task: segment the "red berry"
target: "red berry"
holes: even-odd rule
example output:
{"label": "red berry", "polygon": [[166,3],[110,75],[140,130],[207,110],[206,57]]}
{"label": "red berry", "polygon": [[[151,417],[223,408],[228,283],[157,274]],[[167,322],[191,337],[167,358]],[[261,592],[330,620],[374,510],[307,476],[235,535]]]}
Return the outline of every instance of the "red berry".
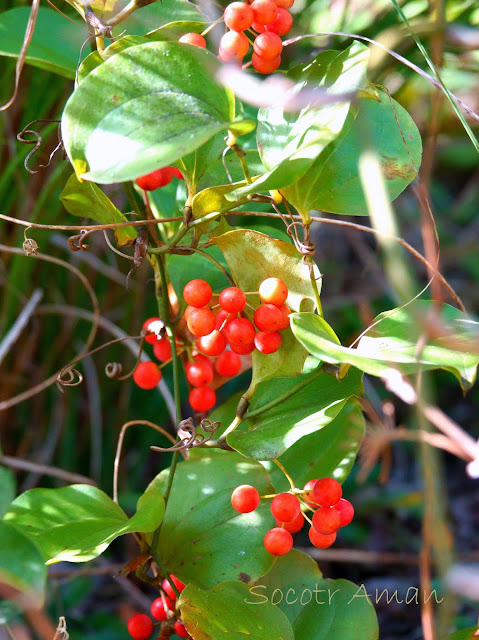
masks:
{"label": "red berry", "polygon": [[333,507],[321,507],[313,514],[312,523],[317,532],[326,535],[331,534],[336,532],[340,526],[340,513]]}
{"label": "red berry", "polygon": [[246,303],[246,297],[243,291],[236,287],[229,287],[222,291],[219,297],[219,303],[222,310],[233,313],[237,313],[241,311],[244,307]]}
{"label": "red berry", "polygon": [[245,345],[253,343],[255,338],[255,329],[252,322],[245,318],[238,318],[234,319],[226,325],[225,330],[226,336],[229,342],[234,345]]}
{"label": "red berry", "polygon": [[266,31],[275,33],[280,36],[286,35],[291,29],[293,22],[293,18],[291,14],[286,9],[280,8],[278,10],[278,14],[275,20],[266,26]]}
{"label": "red berry", "polygon": [[156,387],[162,378],[162,373],[157,364],[153,362],[150,361],[146,362],[140,362],[134,371],[133,376],[134,381],[137,385],[139,387],[146,390],[150,390]]}
{"label": "red berry", "polygon": [[265,25],[255,22],[254,22],[252,26],[253,29],[258,33],[263,33],[267,30],[266,29]]}
{"label": "red berry", "polygon": [[233,2],[227,6],[224,12],[224,20],[227,27],[232,30],[237,32],[241,32],[247,29],[252,25],[254,17],[253,10],[250,5],[243,2]]}
{"label": "red berry", "polygon": [[279,308],[270,304],[259,305],[254,314],[254,323],[259,331],[268,332],[276,331],[280,328],[282,321],[282,315]]}
{"label": "red berry", "polygon": [[254,18],[254,22],[264,25],[267,25],[273,22],[276,18],[278,14],[278,6],[274,0],[254,0],[251,5],[253,12]]}
{"label": "red berry", "polygon": [[170,341],[168,337],[165,336],[153,344],[153,351],[156,358],[162,362],[166,362],[172,358],[172,350]]}
{"label": "red berry", "polygon": [[162,329],[164,329],[164,324],[160,318],[154,317],[155,318],[150,318],[145,321],[142,328],[142,333],[146,334],[144,340],[150,344],[153,344],[160,339],[159,334]]}
{"label": "red berry", "polygon": [[342,497],[342,488],[338,481],[332,478],[327,477],[318,480],[313,489],[313,501],[324,507],[331,507],[336,505]]}
{"label": "red berry", "polygon": [[215,317],[213,313],[210,309],[202,307],[203,308],[195,308],[188,314],[187,324],[189,329],[193,335],[199,337],[209,335],[215,328]]}
{"label": "red berry", "polygon": [[277,70],[281,63],[281,55],[272,60],[266,60],[255,53],[253,53],[251,59],[253,68],[258,72],[264,74],[268,74],[272,73]]}
{"label": "red berry", "polygon": [[139,187],[146,191],[151,191],[169,184],[172,180],[174,176],[173,169],[172,167],[164,167],[153,172],[137,178],[136,182]]}
{"label": "red berry", "polygon": [[188,381],[192,386],[199,387],[206,386],[212,382],[214,375],[213,367],[210,361],[204,362],[195,358],[193,363],[188,362],[186,366],[186,376]]}
{"label": "red berry", "polygon": [[[172,587],[170,583],[167,579],[164,579],[162,583],[162,589],[170,599],[173,602],[177,600],[177,596]],[[172,574],[170,574],[170,578],[175,585],[177,589],[180,594],[185,589],[186,585]]]}
{"label": "red berry", "polygon": [[295,519],[301,512],[301,506],[297,497],[290,493],[281,493],[273,498],[271,505],[271,514],[277,519],[282,522],[289,522]]}
{"label": "red berry", "polygon": [[276,33],[268,32],[257,35],[254,41],[253,47],[255,54],[265,60],[274,60],[280,55],[283,48],[283,44],[281,38]]}
{"label": "red berry", "polygon": [[242,32],[230,31],[223,35],[220,41],[219,49],[220,59],[225,62],[235,61],[241,61],[247,53],[249,48],[249,42],[246,36]]}
{"label": "red berry", "polygon": [[294,2],[294,0],[275,0],[278,7],[279,8],[285,9],[288,10],[293,6]]}
{"label": "red berry", "polygon": [[291,534],[285,529],[277,527],[267,532],[264,538],[264,545],[266,550],[271,554],[277,556],[281,556],[287,554],[291,549],[293,545],[293,539]]}
{"label": "red berry", "polygon": [[309,531],[309,538],[312,544],[316,547],[321,549],[325,549],[331,546],[335,542],[337,534],[335,533],[325,535],[318,533],[312,526]]}
{"label": "red berry", "polygon": [[281,279],[272,277],[264,280],[259,287],[259,294],[262,302],[272,304],[279,306],[284,304],[288,296],[288,289],[285,283]]}
{"label": "red berry", "polygon": [[276,352],[280,347],[282,343],[282,338],[281,334],[277,331],[267,333],[260,331],[255,335],[255,345],[258,350],[259,351],[264,354],[270,354]]}
{"label": "red berry", "polygon": [[212,295],[212,290],[210,285],[206,281],[199,279],[194,279],[186,284],[183,291],[183,297],[188,305],[198,308],[206,306],[210,302]]}
{"label": "red berry", "polygon": [[348,500],[341,498],[334,508],[340,513],[340,527],[348,526],[352,520],[354,516],[354,508],[352,504]]}
{"label": "red berry", "polygon": [[195,33],[190,32],[185,34],[179,38],[179,42],[189,44],[203,48],[206,48],[206,40],[202,35]]}
{"label": "red berry", "polygon": [[212,409],[216,402],[216,395],[213,389],[207,386],[203,386],[199,387],[196,387],[191,390],[189,396],[189,402],[191,406],[195,411],[202,412],[206,412]]}
{"label": "red berry", "polygon": [[304,489],[308,493],[303,494],[303,498],[308,505],[315,509],[317,509],[320,505],[314,502],[313,497],[313,490],[316,483],[319,479],[312,479],[305,484]]}
{"label": "red berry", "polygon": [[182,638],[188,638],[190,637],[183,623],[176,621],[174,624],[175,634]]}
{"label": "red berry", "polygon": [[216,316],[216,326],[215,328],[219,331],[223,331],[228,323],[229,324],[232,320],[236,318],[236,314],[231,314],[221,309]]}
{"label": "red berry", "polygon": [[219,355],[215,363],[215,368],[218,374],[222,376],[232,377],[237,375],[241,368],[241,359],[239,355],[231,351],[225,351],[220,355]]}
{"label": "red berry", "polygon": [[233,352],[240,355],[247,355],[253,352],[256,348],[254,342],[253,343],[245,345],[237,345],[231,344],[230,347]]}
{"label": "red berry", "polygon": [[279,331],[282,331],[289,327],[290,323],[289,314],[290,316],[291,311],[287,305],[284,304],[276,308],[280,309],[279,310],[281,314],[282,318],[280,326],[278,328]]}
{"label": "red berry", "polygon": [[171,600],[167,597],[158,597],[152,602],[151,609],[151,613],[152,617],[159,621],[164,621],[168,619],[168,614],[173,608]]}
{"label": "red berry", "polygon": [[128,632],[134,640],[147,640],[151,635],[153,631],[153,623],[149,616],[145,614],[136,614],[129,618],[127,625]]}
{"label": "red berry", "polygon": [[283,522],[276,518],[275,519],[278,527],[282,527],[291,534],[296,533],[301,530],[304,524],[305,519],[302,513],[300,513],[292,520],[287,522]]}
{"label": "red berry", "polygon": [[221,333],[216,329],[209,334],[205,336],[200,337],[197,342],[198,348],[204,353],[209,356],[218,356],[225,350],[226,346],[226,340],[222,333]]}
{"label": "red berry", "polygon": [[173,167],[173,169],[174,177],[175,177],[181,180],[184,180],[184,176],[183,175],[179,169],[175,167]]}
{"label": "red berry", "polygon": [[260,502],[260,497],[258,492],[255,487],[248,485],[240,485],[234,490],[231,497],[231,502],[234,509],[241,513],[249,513],[255,510],[258,506]]}

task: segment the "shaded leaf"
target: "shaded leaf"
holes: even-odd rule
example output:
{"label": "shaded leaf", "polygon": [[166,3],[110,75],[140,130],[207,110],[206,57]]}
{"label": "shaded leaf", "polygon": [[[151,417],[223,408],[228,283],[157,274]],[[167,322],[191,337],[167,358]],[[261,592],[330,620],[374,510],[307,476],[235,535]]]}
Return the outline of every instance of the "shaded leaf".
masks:
{"label": "shaded leaf", "polygon": [[4,467],[0,467],[0,518],[1,518],[14,498],[15,498],[16,486],[15,476],[11,470]]}
{"label": "shaded leaf", "polygon": [[351,215],[369,215],[358,171],[358,164],[361,153],[367,148],[376,151],[380,159],[387,189],[391,200],[395,199],[415,177],[421,161],[422,144],[420,135],[414,122],[405,109],[385,93],[378,91],[378,99],[362,98],[359,102],[359,110],[351,110],[341,133],[320,155],[308,171],[294,186],[295,195],[291,202],[295,206],[300,206],[307,210],[317,209],[335,213]]}
{"label": "shaded leaf", "polygon": [[[184,582],[207,588],[225,580],[237,580],[248,583],[258,578],[270,569],[274,561],[273,557],[264,550],[263,537],[273,524],[269,506],[265,501],[253,512],[248,514],[239,514],[231,507],[231,493],[239,484],[253,484],[261,495],[270,493],[272,489],[268,475],[263,466],[231,451],[194,449],[190,451],[189,459],[179,464],[175,474],[157,550],[166,568]],[[153,481],[150,486],[162,490],[167,482],[168,470],[164,470]]]}
{"label": "shaded leaf", "polygon": [[150,532],[155,530],[161,522],[164,514],[164,500],[159,490],[153,488],[146,491],[139,499],[136,513],[130,520],[122,509],[102,491],[90,485],[73,485],[57,489],[31,489],[20,495],[11,505],[4,516],[4,521],[28,534],[29,538],[38,546],[47,564],[61,561],[84,562],[99,556],[113,540],[122,535],[133,532]]}
{"label": "shaded leaf", "polygon": [[[172,23],[185,22],[206,22],[207,18],[195,8],[193,4],[188,3],[183,0],[161,0],[161,2],[155,2],[134,12],[123,22],[116,27],[117,31],[121,32],[126,28],[129,34],[143,35],[152,31],[152,25],[156,28],[163,26],[168,26]],[[212,21],[216,16],[211,16]]]}
{"label": "shaded leaf", "polygon": [[[454,374],[466,390],[475,382],[479,354],[476,347],[479,330],[479,324],[452,306],[443,303],[440,312],[440,329],[443,334],[439,339],[431,337],[419,352],[417,344],[428,325],[427,315],[434,310],[434,303],[426,300],[418,300],[403,308],[394,309],[380,314],[375,320],[376,325],[360,341],[357,349],[344,348],[331,340],[331,329],[323,319],[311,314],[295,314],[291,316],[291,326],[296,337],[311,354],[324,361],[337,364],[347,363],[371,375],[383,376],[396,369],[406,374],[421,370],[438,369],[442,368]],[[438,327],[431,315],[432,324],[429,329]],[[462,349],[454,349],[455,344]]]}
{"label": "shaded leaf", "polygon": [[444,638],[443,640],[476,640],[479,636],[479,626],[469,628],[460,630]]}
{"label": "shaded leaf", "polygon": [[[75,174],[72,174],[66,184],[60,195],[60,198],[66,210],[70,213],[81,218],[88,217],[102,224],[118,223],[127,222],[127,219],[95,183],[87,181],[79,182]],[[137,234],[134,227],[125,226],[115,229],[115,235],[119,246],[128,245],[135,241]]]}
{"label": "shaded leaf", "polygon": [[253,397],[246,418],[255,411],[277,401],[278,397],[288,392],[292,394],[288,399],[267,409],[243,423],[234,431],[227,436],[228,444],[247,457],[262,460],[278,458],[302,438],[318,431],[330,423],[339,413],[351,396],[359,396],[362,392],[361,374],[356,370],[351,370],[346,377],[341,380],[320,370],[313,373],[295,378],[277,378],[259,385]]}
{"label": "shaded leaf", "polygon": [[281,611],[270,604],[261,607],[257,607],[246,602],[249,596],[248,586],[238,582],[223,582],[205,591],[191,584],[182,592],[179,605],[184,623],[190,634],[197,640],[207,640],[225,638],[242,638],[250,640],[294,640],[294,636],[291,626],[286,617]]}

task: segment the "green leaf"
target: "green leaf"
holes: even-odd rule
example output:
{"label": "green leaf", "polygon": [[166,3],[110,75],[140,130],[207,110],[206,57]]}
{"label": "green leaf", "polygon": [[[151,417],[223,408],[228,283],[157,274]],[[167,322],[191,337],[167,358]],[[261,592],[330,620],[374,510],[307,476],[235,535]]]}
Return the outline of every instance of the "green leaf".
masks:
{"label": "green leaf", "polygon": [[[216,160],[208,169],[203,176],[199,183],[199,187],[203,189],[219,185],[228,183],[229,179],[225,169],[225,163],[234,184],[244,180],[244,174],[238,157],[232,152],[225,156],[224,163],[221,157]],[[259,156],[258,151],[255,149],[245,151],[245,158],[252,176],[262,173],[264,169]],[[224,148],[224,142],[223,140],[219,155]]]}
{"label": "green leaf", "polygon": [[[252,484],[262,495],[271,493],[272,487],[268,475],[263,466],[230,451],[194,449],[190,451],[189,459],[179,464],[175,474],[157,550],[163,563],[169,571],[186,583],[191,582],[205,589],[222,581],[237,580],[247,583],[257,579],[271,568],[274,558],[264,550],[263,541],[264,535],[273,525],[269,505],[264,501],[253,513],[239,514],[231,507],[231,493],[239,484]],[[167,483],[168,469],[154,479],[150,486],[162,490]]]}
{"label": "green leaf", "polygon": [[[312,101],[299,112],[286,111],[283,107],[273,107],[260,110],[258,116],[257,142],[263,164],[268,171],[252,184],[237,190],[232,196],[238,197],[254,192],[275,189],[283,189],[303,176],[324,148],[338,136],[347,116],[352,95],[365,85],[368,56],[368,48],[358,42],[342,52],[332,50],[320,52],[313,61],[294,68],[285,76],[296,82],[296,86],[290,92],[292,96],[300,91],[311,92]],[[328,97],[344,94],[344,99],[321,105],[321,96],[316,93],[319,88],[323,89]]]}
{"label": "green leaf", "polygon": [[477,640],[479,629],[478,625],[474,627],[463,629],[445,637],[443,640]]}
{"label": "green leaf", "polygon": [[188,585],[181,595],[179,605],[184,623],[188,631],[197,640],[215,640],[231,638],[254,640],[294,640],[294,636],[291,626],[286,617],[279,609],[270,604],[260,607],[246,603],[250,595],[247,586],[238,582],[223,582],[205,591],[193,585]]}
{"label": "green leaf", "polygon": [[[84,33],[78,26],[71,23],[56,11],[44,7],[40,7],[33,36],[26,55],[26,62],[34,66],[71,79],[75,78],[75,73],[80,57],[80,49],[85,37]],[[11,9],[0,14],[0,55],[10,57],[17,58],[23,44],[26,29],[30,14],[30,6]]]}
{"label": "green leaf", "polygon": [[[309,268],[302,262],[300,254],[292,244],[271,238],[264,234],[250,230],[235,230],[217,237],[212,240],[223,252],[233,277],[238,287],[249,292],[258,291],[260,283],[267,277],[277,277],[283,280],[288,287],[289,293],[286,304],[294,311],[309,310],[314,309],[314,295],[309,275]],[[253,371],[252,390],[258,383],[274,377],[295,376],[301,372],[307,355],[306,351],[293,336],[289,328],[282,332],[283,344],[276,353],[265,355],[255,351],[253,355]],[[260,304],[259,296],[250,296],[249,300],[255,307]],[[319,272],[315,270],[314,277],[318,276]]]}
{"label": "green leaf", "polygon": [[[279,457],[302,438],[320,430],[330,423],[344,407],[350,397],[362,395],[361,374],[356,370],[351,370],[346,377],[341,380],[320,370],[313,373],[295,378],[277,378],[264,383],[258,387],[253,397],[244,423],[238,428],[227,436],[227,443],[245,456],[260,460],[270,460]],[[248,419],[248,415],[276,402],[279,397],[288,392],[292,394],[288,399]]]}
{"label": "green leaf", "polygon": [[378,92],[378,100],[366,97],[359,100],[359,109],[351,110],[341,133],[319,156],[309,170],[294,186],[294,197],[288,192],[292,204],[308,211],[315,209],[347,215],[368,215],[368,210],[360,180],[358,169],[359,157],[366,147],[376,151],[380,159],[390,200],[394,200],[416,176],[421,160],[422,143],[420,135],[414,122],[405,109],[385,93]]}
{"label": "green leaf", "polygon": [[291,314],[291,325],[295,336],[312,355],[324,361],[337,364],[346,363],[374,376],[384,376],[397,369],[406,375],[421,370],[444,369],[454,374],[464,389],[470,388],[475,381],[479,355],[476,347],[479,331],[479,323],[473,321],[465,314],[450,305],[443,304],[440,310],[440,318],[435,319],[431,316],[434,328],[441,331],[441,337],[437,338],[430,337],[427,343],[418,351],[418,342],[428,326],[428,314],[433,313],[434,303],[427,300],[417,300],[407,306],[382,313],[375,319],[373,328],[360,341],[356,350],[343,347],[331,340],[331,329],[323,319],[311,314]]}
{"label": "green leaf", "polygon": [[4,517],[4,521],[27,533],[40,549],[47,564],[61,561],[84,562],[99,556],[113,540],[122,535],[134,532],[153,532],[161,522],[164,514],[164,500],[159,490],[154,488],[148,489],[139,499],[136,513],[130,520],[122,509],[102,491],[90,485],[72,485],[67,487],[56,489],[32,489],[20,495],[11,505]]}
{"label": "green leaf", "polygon": [[[202,278],[208,282],[214,291],[219,291],[229,286],[230,282],[223,273],[217,266],[202,255],[198,253],[194,253],[185,260],[185,256],[172,254],[167,257],[171,282],[181,301],[184,286],[190,281],[198,276],[198,272],[202,274]],[[225,266],[223,257],[218,248],[213,246],[204,251],[212,256]]]}
{"label": "green leaf", "polygon": [[15,527],[0,520],[0,584],[7,585],[21,592],[26,598],[29,606],[40,607],[43,603],[45,584],[46,586],[47,571],[44,560],[40,551],[30,538]]}
{"label": "green leaf", "polygon": [[[75,174],[72,174],[66,184],[60,195],[60,198],[66,210],[70,213],[81,218],[88,217],[102,224],[118,223],[127,222],[127,219],[95,183],[87,181],[79,182]],[[129,245],[136,240],[137,234],[134,227],[126,226],[115,229],[115,235],[119,246]]]}
{"label": "green leaf", "polygon": [[198,13],[196,13],[196,20],[183,20],[170,22],[153,31],[150,31],[147,36],[150,39],[167,40],[178,41],[180,37],[187,33],[202,33],[205,29],[206,26],[204,21],[199,20],[203,17]]}
{"label": "green leaf", "polygon": [[88,74],[67,102],[62,119],[62,131],[65,148],[78,176],[100,183],[110,183],[129,180],[175,162],[180,158],[194,151],[217,133],[232,126],[234,118],[234,98],[232,92],[217,84],[214,78],[219,62],[213,54],[197,47],[173,42],[151,42],[127,48],[113,56]]}
{"label": "green leaf", "polygon": [[117,40],[105,48],[101,55],[97,50],[91,53],[84,59],[77,72],[77,81],[79,85],[91,71],[101,65],[105,60],[110,58],[120,52],[133,46],[150,42],[147,38],[140,36],[126,36]]}
{"label": "green leaf", "polygon": [[16,486],[15,476],[11,470],[4,467],[0,467],[0,518],[1,518],[14,498],[15,498]]}
{"label": "green leaf", "polygon": [[251,601],[263,606],[270,602],[285,613],[293,628],[295,638],[313,640],[378,640],[378,624],[373,605],[366,597],[364,589],[346,580],[323,579],[316,563],[306,555],[293,549],[289,554],[280,557],[272,570],[250,589]]}
{"label": "green leaf", "polygon": [[[289,472],[298,487],[303,487],[307,481],[313,478],[334,477],[342,484],[350,472],[365,432],[365,421],[360,406],[356,400],[352,398],[332,421],[320,430],[303,437],[290,447],[278,459]],[[282,471],[273,463],[265,463],[276,491],[289,491],[289,483]]]}
{"label": "green leaf", "polygon": [[[116,28],[120,33],[126,28],[129,34],[143,35],[151,31],[153,25],[157,28],[163,26],[168,26],[172,23],[185,22],[201,22],[205,23],[208,20],[198,11],[194,5],[188,3],[183,0],[164,0],[155,2],[134,12],[123,22],[118,25]],[[215,16],[211,16],[212,21]]]}

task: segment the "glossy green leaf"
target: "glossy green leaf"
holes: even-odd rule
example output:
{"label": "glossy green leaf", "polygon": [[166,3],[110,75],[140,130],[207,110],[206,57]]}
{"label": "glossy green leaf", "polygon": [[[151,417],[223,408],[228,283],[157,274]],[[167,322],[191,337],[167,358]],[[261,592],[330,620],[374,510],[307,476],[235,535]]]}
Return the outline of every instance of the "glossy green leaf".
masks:
{"label": "glossy green leaf", "polygon": [[[72,174],[66,184],[60,195],[60,198],[66,210],[70,213],[81,218],[89,217],[102,224],[118,223],[127,222],[126,218],[99,187],[95,183],[87,181],[79,182],[75,174]],[[126,226],[115,229],[115,235],[119,246],[128,245],[135,241],[137,234],[134,227]]]}
{"label": "glossy green leaf", "polygon": [[[252,230],[235,230],[213,239],[214,243],[221,248],[237,286],[246,291],[252,292],[258,291],[260,283],[267,277],[279,277],[288,285],[289,294],[286,304],[294,311],[311,311],[314,307],[314,296],[309,275],[309,269],[302,261],[300,255],[292,244],[278,240]],[[297,342],[289,329],[282,332],[283,344],[276,353],[265,355],[255,351],[253,355],[253,373],[252,388],[262,381],[275,377],[295,376],[301,372],[307,355],[306,350]],[[258,306],[260,302],[259,296],[251,296],[249,300],[253,306]],[[314,276],[318,277],[319,273],[316,268]]]}
{"label": "glossy green leaf", "polygon": [[72,485],[67,487],[56,489],[32,489],[20,495],[11,505],[4,516],[4,521],[26,533],[40,549],[47,564],[61,561],[84,562],[93,559],[102,553],[114,539],[125,534],[135,532],[150,532],[155,530],[161,522],[164,514],[164,502],[161,492],[154,488],[147,490],[139,499],[135,515],[129,519],[122,509],[102,491],[90,485]]}
{"label": "glossy green leaf", "polygon": [[[334,376],[320,371],[294,378],[276,378],[260,385],[252,399],[246,418],[250,414],[255,415],[226,437],[228,444],[245,456],[260,460],[268,460],[277,458],[304,437],[321,430],[334,419],[352,396],[359,396],[362,392],[361,376],[357,370],[351,370],[345,378],[339,380]],[[282,395],[289,392],[293,395],[275,406],[267,408],[270,404],[274,404]],[[265,406],[265,410],[256,415],[252,412],[260,411]]]}
{"label": "glossy green leaf", "polygon": [[[167,257],[170,277],[171,282],[181,301],[183,289],[188,282],[197,277],[201,272],[201,277],[208,282],[214,291],[219,291],[229,286],[231,284],[224,274],[217,266],[202,255],[198,253],[194,253],[188,256],[171,254]],[[224,259],[218,248],[213,246],[204,251],[213,257],[226,267]]]}
{"label": "glossy green leaf", "polygon": [[1,518],[15,497],[16,486],[15,477],[11,470],[0,466],[0,518]]}
{"label": "glossy green leaf", "polygon": [[[365,432],[365,420],[357,400],[351,399],[331,422],[318,431],[303,437],[290,447],[278,459],[289,472],[297,487],[303,487],[307,481],[313,478],[334,477],[342,484],[351,471]],[[267,462],[266,467],[269,472],[276,491],[289,491],[289,483],[282,471],[273,463]]]}
{"label": "glossy green leaf", "polygon": [[31,539],[23,532],[3,521],[0,521],[0,584],[7,585],[20,592],[26,599],[25,605],[40,607],[43,603],[43,594],[46,583],[47,571],[44,560],[40,551]]}
{"label": "glossy green leaf", "polygon": [[251,602],[255,602],[258,609],[270,603],[285,613],[293,628],[295,639],[322,640],[378,640],[378,626],[376,614],[373,606],[366,596],[364,588],[346,580],[323,579],[316,563],[306,555],[293,549],[289,554],[278,559],[272,570],[250,589]]}
{"label": "glossy green leaf", "polygon": [[366,97],[359,100],[359,109],[352,109],[339,136],[319,156],[304,176],[292,187],[287,190],[287,196],[294,206],[309,211],[315,209],[347,215],[369,215],[358,171],[358,163],[361,154],[366,147],[375,150],[380,158],[386,185],[390,199],[394,200],[416,176],[421,162],[421,154],[422,146],[420,134],[414,122],[405,109],[384,92],[378,92],[378,99]]}
{"label": "glossy green leaf", "polygon": [[[26,55],[26,62],[34,66],[71,79],[75,78],[75,73],[80,57],[80,49],[86,36],[85,32],[54,10],[44,7],[40,7],[33,36]],[[25,30],[30,16],[30,6],[12,8],[0,14],[0,56],[18,58],[25,36]]]}
{"label": "glossy green leaf", "polygon": [[65,148],[78,176],[100,183],[110,183],[129,180],[175,162],[180,158],[194,151],[217,133],[232,126],[235,117],[233,93],[214,82],[214,75],[219,63],[213,54],[197,47],[171,42],[151,42],[146,44],[130,47],[112,57],[89,73],[68,101],[62,117],[62,131]]}
{"label": "glossy green leaf", "polygon": [[434,304],[426,300],[418,300],[405,307],[381,313],[374,321],[375,325],[359,343],[357,349],[344,348],[331,340],[331,329],[323,319],[311,314],[295,314],[291,316],[291,326],[296,337],[308,351],[318,358],[327,362],[336,364],[347,363],[371,375],[384,376],[397,369],[406,375],[420,370],[445,369],[456,376],[465,390],[475,382],[479,354],[476,347],[479,330],[479,324],[452,306],[445,304],[441,307],[440,321],[436,320],[435,330],[440,329],[443,334],[439,339],[431,337],[421,350],[417,350],[417,344],[427,326],[427,315],[432,312]]}
{"label": "glossy green leaf", "polygon": [[149,42],[149,41],[146,37],[138,36],[125,36],[115,41],[104,49],[101,55],[97,50],[89,54],[83,61],[78,70],[76,79],[79,85],[91,71],[99,66],[106,60],[112,57],[118,53],[133,46],[135,46]]}
{"label": "glossy green leaf", "polygon": [[204,20],[201,21],[202,16],[196,13],[197,20],[182,20],[170,22],[153,31],[151,31],[146,35],[150,39],[160,39],[178,41],[180,37],[187,33],[202,33],[206,27]]}
{"label": "glossy green leaf", "polygon": [[[183,0],[161,0],[153,3],[134,12],[123,22],[116,27],[118,33],[122,32],[126,27],[128,34],[144,35],[159,27],[168,27],[171,23],[188,22],[206,22],[207,18],[202,13],[196,9],[195,5],[188,3]],[[212,21],[216,16],[211,16]],[[204,7],[208,10],[208,6]]]}
{"label": "glossy green leaf", "polygon": [[[231,507],[231,493],[239,484],[253,484],[261,495],[271,493],[272,487],[268,475],[263,466],[234,452],[217,450],[192,449],[188,460],[179,464],[174,477],[172,488],[157,550],[166,568],[186,583],[191,582],[205,589],[222,581],[237,580],[247,583],[257,579],[271,568],[274,558],[264,550],[263,537],[273,524],[269,506],[265,501],[253,512],[248,514],[239,514]],[[168,469],[154,479],[150,487],[163,489],[167,481]]]}
{"label": "glossy green leaf", "polygon": [[442,639],[444,640],[476,640],[479,636],[479,626],[469,628],[460,630]]}
{"label": "glossy green leaf", "polygon": [[[220,213],[233,208],[232,203],[226,199],[226,195],[234,190],[236,185],[227,184],[204,189],[195,195],[192,201],[192,212],[193,218],[197,220],[209,214]],[[217,221],[216,216],[210,221],[198,224],[195,228],[195,235],[200,235],[207,232],[213,221]]]}
{"label": "glossy green leaf", "polygon": [[[365,85],[368,56],[368,48],[357,42],[343,52],[331,50],[320,52],[313,61],[294,68],[285,76],[297,83],[291,91],[291,97],[300,91],[310,92],[312,98],[310,103],[298,112],[287,111],[280,107],[260,109],[258,116],[257,142],[262,161],[268,171],[251,185],[238,189],[235,196],[273,189],[283,189],[303,176],[324,148],[338,136],[347,116],[352,96]],[[340,96],[337,101],[321,104],[321,96],[318,92],[318,88],[326,92],[327,97]]]}
{"label": "glossy green leaf", "polygon": [[[230,180],[225,168],[225,164],[233,183],[244,181],[244,174],[239,159],[233,152],[229,152],[224,159],[220,157],[212,164],[208,168],[199,183],[199,188],[203,189],[215,186],[221,184],[227,184]],[[245,151],[245,158],[252,176],[258,175],[264,171],[257,149]],[[223,140],[219,156],[225,145]]]}
{"label": "glossy green leaf", "polygon": [[190,584],[182,593],[179,605],[184,623],[190,634],[197,640],[216,640],[220,638],[241,638],[253,640],[294,640],[294,635],[290,623],[282,611],[270,604],[260,607],[246,603],[250,594],[247,586],[239,582],[223,582],[206,591]]}

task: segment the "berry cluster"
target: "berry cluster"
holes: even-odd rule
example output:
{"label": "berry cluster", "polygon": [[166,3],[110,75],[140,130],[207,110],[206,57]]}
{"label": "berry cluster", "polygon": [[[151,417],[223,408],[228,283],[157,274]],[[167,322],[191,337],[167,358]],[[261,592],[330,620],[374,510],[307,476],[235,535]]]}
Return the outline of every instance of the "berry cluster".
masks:
{"label": "berry cluster", "polygon": [[[160,627],[157,640],[162,640],[171,636],[173,633],[182,638],[191,638],[186,630],[185,626],[178,617],[176,610],[176,604],[177,596],[170,583],[165,579],[162,584],[163,595],[154,600],[151,606],[151,615],[156,622],[154,623],[148,615],[144,614],[135,614],[128,620],[127,627],[130,636],[135,640],[148,640],[151,636],[156,627]],[[172,574],[171,578],[180,594],[186,585]]]}
{"label": "berry cluster", "polygon": [[[339,528],[346,526],[352,521],[354,514],[354,509],[351,503],[342,497],[342,487],[334,478],[310,479],[302,491],[294,490],[274,496],[271,503],[271,512],[275,519],[277,526],[268,531],[264,539],[264,547],[271,555],[280,556],[287,554],[293,546],[292,534],[301,530],[306,518],[311,525],[309,532],[309,539],[314,546],[321,549],[329,548],[336,541],[336,533]],[[255,487],[248,485],[241,485],[234,490],[231,498],[232,508],[241,513],[248,513],[254,511],[260,503],[260,496]],[[307,510],[314,511],[311,521],[303,511]]]}
{"label": "berry cluster", "polygon": [[143,176],[136,178],[136,184],[145,191],[152,191],[170,184],[174,177],[183,180],[183,176],[177,168],[169,166],[167,167],[163,167]]}
{"label": "berry cluster", "polygon": [[[251,354],[255,349],[264,354],[270,354],[276,352],[282,344],[282,337],[280,332],[288,327],[290,310],[285,304],[288,294],[288,289],[284,282],[277,278],[268,278],[261,283],[258,293],[262,302],[254,311],[253,322],[245,316],[244,309],[247,303],[246,293],[236,287],[228,287],[219,294],[218,304],[219,308],[216,313],[209,307],[213,294],[212,289],[206,281],[199,279],[192,280],[184,287],[183,296],[188,306],[184,314],[189,331],[197,338],[195,346],[200,353],[186,365],[186,377],[193,387],[189,396],[190,405],[197,411],[209,411],[216,403],[216,394],[210,385],[216,372],[219,376],[232,377],[240,372],[242,364],[241,356]],[[211,358],[216,358],[213,365]]]}
{"label": "berry cluster", "polygon": [[277,70],[281,62],[281,54],[283,47],[281,36],[286,35],[291,29],[293,22],[292,16],[288,10],[292,7],[294,0],[254,0],[250,3],[238,1],[233,2],[227,6],[224,12],[224,23],[229,30],[221,37],[219,52],[219,58],[225,62],[241,62],[249,49],[249,40],[243,32],[248,29],[252,29],[254,34],[253,51],[251,62],[254,69],[263,74],[268,74]]}

